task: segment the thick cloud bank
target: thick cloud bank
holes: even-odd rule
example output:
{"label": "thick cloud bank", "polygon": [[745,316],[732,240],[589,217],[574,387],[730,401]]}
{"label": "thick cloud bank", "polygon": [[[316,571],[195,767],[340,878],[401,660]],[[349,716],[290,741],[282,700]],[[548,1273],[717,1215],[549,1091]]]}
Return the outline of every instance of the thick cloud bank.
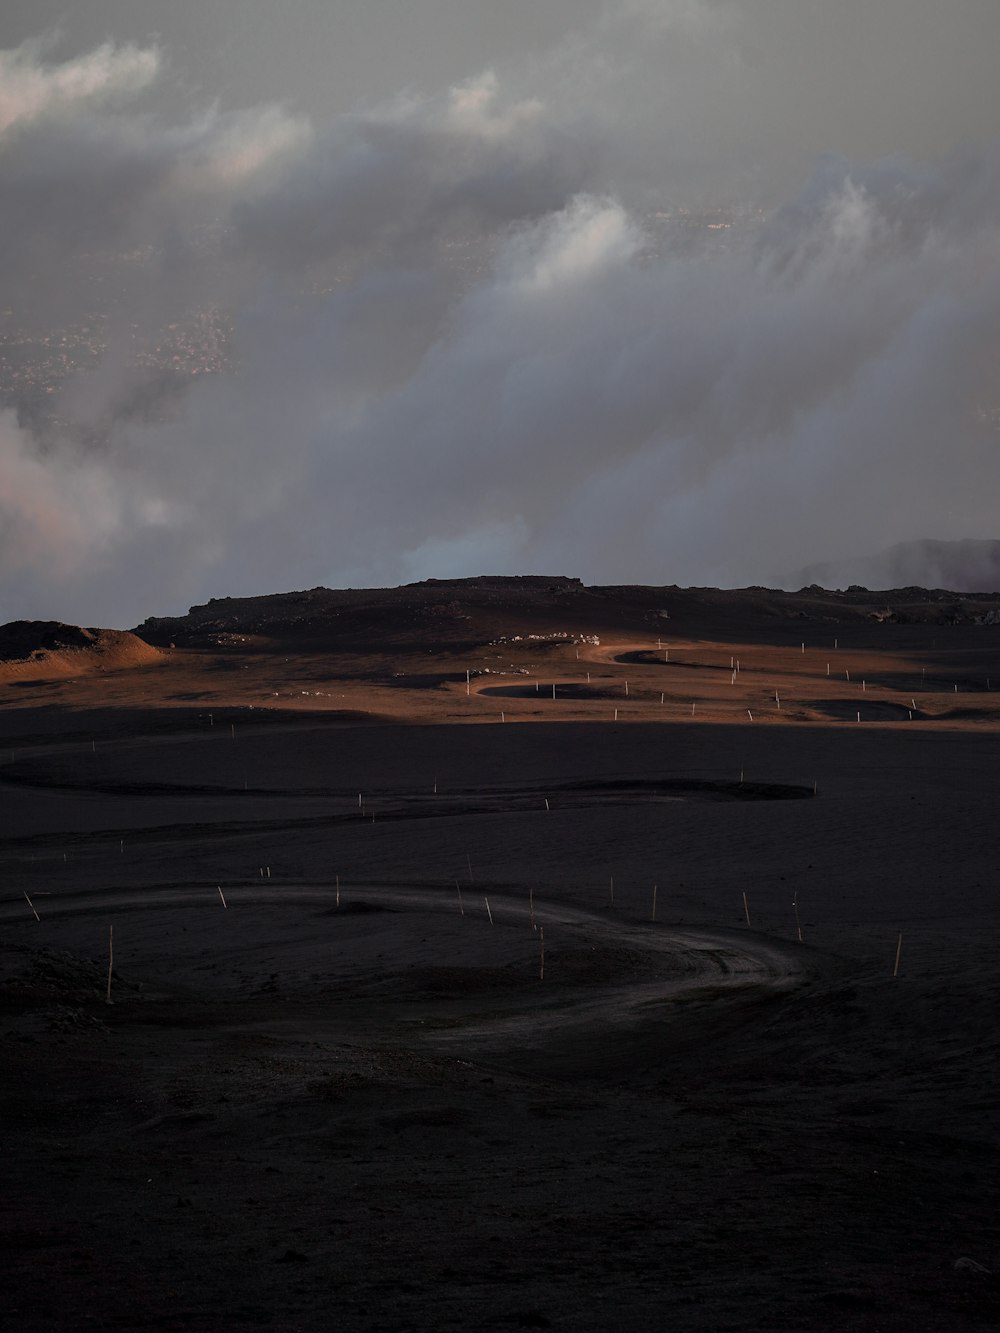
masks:
{"label": "thick cloud bank", "polygon": [[[157,50],[109,46],[58,64],[38,46],[0,54],[0,275],[5,367],[15,346],[64,360],[8,396],[0,421],[0,618],[45,617],[123,625],[209,597],[302,586],[389,583],[418,577],[546,570],[603,582],[759,583],[911,539],[994,536],[1000,480],[1000,155],[971,149],[926,163],[821,161],[796,198],[765,214],[680,215],[665,180],[660,208],[616,173],[615,138],[571,99],[528,96],[485,74],[435,99],[407,98],[320,127],[274,106],[229,113],[210,107],[180,124],[143,111],[142,95],[163,64]],[[70,365],[57,338],[83,350]]]}

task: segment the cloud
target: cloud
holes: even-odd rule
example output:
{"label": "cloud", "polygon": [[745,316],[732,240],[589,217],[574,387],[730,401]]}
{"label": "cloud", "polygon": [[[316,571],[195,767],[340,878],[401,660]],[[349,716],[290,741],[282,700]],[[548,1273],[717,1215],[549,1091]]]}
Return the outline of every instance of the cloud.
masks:
{"label": "cloud", "polygon": [[35,40],[12,50],[0,51],[0,135],[45,117],[65,117],[114,99],[127,97],[147,88],[159,75],[161,60],[156,48],[141,48],[131,44],[116,46],[109,42],[84,55],[56,64],[44,64],[41,58],[46,44]]}
{"label": "cloud", "polygon": [[[0,239],[0,289],[19,321],[40,327],[80,317],[101,302],[118,307],[123,325],[140,312],[127,306],[161,302],[169,320],[171,283],[181,281],[204,292],[207,267],[203,238],[206,228],[222,226],[237,196],[262,188],[277,158],[286,163],[309,138],[308,122],[271,105],[232,112],[209,106],[178,124],[144,111],[134,100],[154,83],[163,65],[158,49],[108,45],[60,64],[43,64],[38,42],[0,53],[0,211],[5,219]],[[114,288],[113,299],[96,289]]]}
{"label": "cloud", "polygon": [[28,433],[20,429],[11,411],[0,414],[0,565],[6,585],[21,579],[58,583],[70,577],[80,560],[87,562],[120,530],[116,514],[118,485],[116,479],[100,467],[82,459],[66,467],[59,457],[40,455]]}
{"label": "cloud", "polygon": [[234,209],[234,246],[281,269],[333,261],[354,261],[380,252],[392,262],[418,262],[460,237],[474,236],[555,210],[594,177],[601,145],[550,114],[538,99],[504,99],[496,75],[487,73],[432,99],[401,98],[386,106],[344,117],[316,136],[308,151],[294,158],[270,190],[241,201]]}
{"label": "cloud", "polygon": [[[99,328],[100,348],[0,419],[0,614],[127,624],[215,595],[483,572],[552,570],[607,582],[749,583],[778,581],[802,566],[921,537],[990,536],[999,475],[1000,157],[972,148],[920,162],[895,159],[866,164],[826,155],[791,199],[768,212],[715,211],[703,217],[609,184],[617,138],[550,87],[551,101],[488,73],[435,97],[404,97],[319,127],[280,108],[202,109],[180,121],[143,111],[125,72],[137,58],[111,46],[100,57],[119,102],[81,92],[73,116],[37,111],[0,137],[0,204],[18,223],[0,242],[9,341],[24,327]],[[679,9],[684,40],[711,41],[690,5]],[[75,81],[35,61],[52,88]]]}

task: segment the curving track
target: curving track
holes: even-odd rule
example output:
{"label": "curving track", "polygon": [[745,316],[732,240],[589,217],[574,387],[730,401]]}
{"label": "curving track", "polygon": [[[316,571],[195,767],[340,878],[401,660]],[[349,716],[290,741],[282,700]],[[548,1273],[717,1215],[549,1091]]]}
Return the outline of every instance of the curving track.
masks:
{"label": "curving track", "polygon": [[[490,894],[498,956],[510,960],[513,932],[525,939],[525,950],[515,950],[523,983],[489,994],[488,1010],[459,994],[438,997],[427,1018],[400,1020],[398,1012],[386,1013],[385,1023],[414,1022],[421,1025],[420,1036],[438,1046],[514,1046],[539,1040],[628,1028],[697,1003],[720,1004],[790,992],[821,975],[825,962],[810,950],[751,932],[637,923],[536,896],[534,923],[544,929],[549,959],[544,982],[524,970],[524,960],[540,957],[540,942],[525,895]],[[217,935],[219,956],[232,957],[242,909],[280,908],[283,926],[289,924],[285,909],[299,907],[334,909],[334,885],[291,883],[280,887],[228,886],[224,891],[230,912],[224,916],[214,887],[167,886],[141,890],[92,890],[35,899],[41,919],[38,943],[44,943],[44,923],[54,918],[205,908],[205,931],[226,929],[225,939]],[[482,945],[490,928],[482,903],[482,890],[466,890],[466,915],[460,916],[453,890],[344,885],[341,890],[345,923],[359,904],[384,909],[398,916],[447,918],[435,928],[436,964],[446,961],[468,974],[468,945],[475,944],[476,964],[486,974],[494,969],[483,963]],[[583,981],[563,969],[560,957],[587,958],[588,951],[602,962],[600,976]],[[23,897],[0,901],[0,920],[34,928]],[[641,959],[643,980],[622,985],[616,959]],[[245,942],[251,955],[262,926],[256,910]]]}

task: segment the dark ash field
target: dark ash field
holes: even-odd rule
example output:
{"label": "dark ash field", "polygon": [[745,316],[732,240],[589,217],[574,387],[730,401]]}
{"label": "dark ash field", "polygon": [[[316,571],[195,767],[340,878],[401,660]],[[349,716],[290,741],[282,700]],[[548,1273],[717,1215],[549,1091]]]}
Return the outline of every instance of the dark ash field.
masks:
{"label": "dark ash field", "polygon": [[609,1329],[938,1331],[995,1329],[1000,1318],[997,759],[1000,719],[1000,624],[979,623],[1000,601],[905,590],[895,594],[583,588],[572,580],[485,579],[370,593],[312,593],[209,604],[176,621],[149,621],[132,636],[43,627],[0,630],[2,961],[3,1311],[17,1330]]}

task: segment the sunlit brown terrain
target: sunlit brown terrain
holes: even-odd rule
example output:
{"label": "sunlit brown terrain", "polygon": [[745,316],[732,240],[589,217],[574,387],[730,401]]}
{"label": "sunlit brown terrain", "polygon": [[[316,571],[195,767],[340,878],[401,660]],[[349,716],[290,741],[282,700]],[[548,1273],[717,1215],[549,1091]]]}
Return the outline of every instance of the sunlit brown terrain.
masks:
{"label": "sunlit brown terrain", "polygon": [[570,578],[436,581],[399,589],[221,600],[126,634],[28,622],[0,629],[3,932],[0,1022],[5,1170],[3,1304],[12,1329],[402,1329],[989,1330],[1000,1320],[997,1083],[1000,665],[1000,595],[584,587]]}

